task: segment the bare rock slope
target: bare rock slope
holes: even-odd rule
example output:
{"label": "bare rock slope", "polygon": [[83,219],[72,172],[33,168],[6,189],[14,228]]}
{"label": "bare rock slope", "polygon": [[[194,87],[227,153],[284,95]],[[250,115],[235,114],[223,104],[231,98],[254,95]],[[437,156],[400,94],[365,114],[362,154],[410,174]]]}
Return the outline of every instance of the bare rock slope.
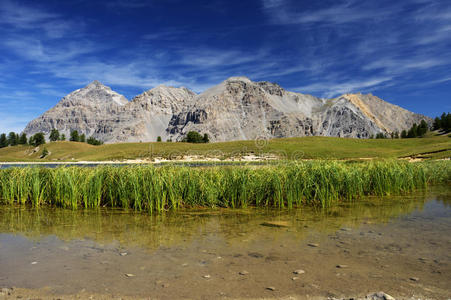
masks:
{"label": "bare rock slope", "polygon": [[232,77],[198,95],[188,89],[160,86],[145,92],[130,101],[96,81],[64,97],[56,106],[28,124],[24,133],[31,134],[38,132],[49,133],[54,127],[68,136],[73,129],[109,143],[121,142],[155,141],[159,135],[164,139],[181,140],[190,131],[206,132],[212,141],[224,141],[263,138],[308,136],[312,135],[367,138],[378,133],[388,134],[410,128],[413,124],[424,120],[431,122],[430,118],[408,111],[372,95],[348,94],[332,99],[324,99],[285,90],[276,84],[267,82],[254,82],[245,77]]}

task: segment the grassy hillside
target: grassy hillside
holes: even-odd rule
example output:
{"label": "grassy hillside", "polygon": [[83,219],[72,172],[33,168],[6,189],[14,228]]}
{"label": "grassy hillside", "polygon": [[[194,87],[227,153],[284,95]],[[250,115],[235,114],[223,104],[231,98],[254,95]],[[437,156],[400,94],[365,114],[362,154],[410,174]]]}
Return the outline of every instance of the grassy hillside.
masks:
{"label": "grassy hillside", "polygon": [[[21,161],[27,162],[34,161],[50,162],[59,161],[95,161],[162,158],[178,159],[184,156],[191,156],[195,155],[222,158],[237,157],[252,153],[258,155],[273,155],[281,158],[296,159],[347,159],[370,158],[398,158],[411,156],[425,158],[446,158],[451,156],[451,138],[447,136],[429,136],[425,138],[407,139],[373,139],[369,140],[344,138],[321,137],[288,138],[263,141],[240,141],[204,144],[172,143],[163,142],[159,143],[130,143],[110,144],[99,146],[94,146],[83,143],[67,142],[55,142],[40,146],[39,150],[33,153],[34,147],[26,146],[9,147],[0,149],[0,161],[4,162]],[[51,153],[45,158],[39,159],[44,147]]]}

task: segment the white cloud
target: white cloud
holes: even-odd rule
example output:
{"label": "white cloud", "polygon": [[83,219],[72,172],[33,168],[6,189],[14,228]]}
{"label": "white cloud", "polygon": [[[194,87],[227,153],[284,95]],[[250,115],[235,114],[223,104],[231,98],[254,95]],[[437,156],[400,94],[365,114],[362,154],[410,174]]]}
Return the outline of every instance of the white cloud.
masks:
{"label": "white cloud", "polygon": [[327,8],[312,10],[307,10],[299,12],[295,9],[291,9],[289,0],[263,0],[263,7],[267,12],[273,22],[277,24],[285,24],[322,23],[332,25],[343,24],[385,18],[395,13],[399,8],[394,6],[389,9],[375,10],[370,6],[362,5],[362,2],[352,1],[342,1]]}
{"label": "white cloud", "polygon": [[315,94],[320,93],[324,97],[329,98],[348,93],[358,92],[364,90],[377,87],[393,79],[390,77],[383,77],[379,78],[374,78],[362,80],[358,81],[359,80],[345,81],[340,83],[336,82],[330,82],[316,83],[295,88],[294,90],[303,93],[313,93]]}

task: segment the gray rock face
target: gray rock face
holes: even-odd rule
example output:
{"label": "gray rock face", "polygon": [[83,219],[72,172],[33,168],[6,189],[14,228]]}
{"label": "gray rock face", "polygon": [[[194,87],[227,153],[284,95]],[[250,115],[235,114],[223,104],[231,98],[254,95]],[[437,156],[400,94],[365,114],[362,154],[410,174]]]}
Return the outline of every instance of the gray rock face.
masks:
{"label": "gray rock face", "polygon": [[311,96],[286,91],[276,84],[265,82],[253,82],[246,78],[240,77],[233,77],[197,96],[191,106],[186,107],[183,111],[171,119],[168,129],[170,136],[174,139],[181,140],[190,130],[208,134],[215,141],[246,140],[260,138],[272,138],[310,136],[314,135],[362,138],[367,138],[378,133],[388,134],[410,128],[414,123],[418,123],[423,119],[431,123],[430,118],[410,112],[397,106],[388,103],[372,95],[349,94],[333,99],[323,99]]}
{"label": "gray rock face", "polygon": [[95,81],[83,88],[75,91],[65,97],[54,107],[27,125],[24,132],[28,134],[33,134],[39,132],[43,132],[49,134],[52,129],[57,129],[68,138],[71,131],[76,130],[81,134],[83,133],[87,135],[102,139],[112,131],[112,124],[117,123],[119,119],[119,116],[123,109],[129,102],[125,97],[113,91],[109,88],[96,81]]}
{"label": "gray rock face", "polygon": [[120,113],[120,122],[114,129],[109,137],[105,140],[109,142],[128,142],[151,141],[156,141],[158,136],[161,136],[164,141],[168,137],[167,130],[170,121],[174,114],[180,113],[184,107],[192,103],[195,93],[185,88],[179,88],[160,86],[136,96],[130,103],[128,103]]}
{"label": "gray rock face", "polygon": [[198,95],[188,89],[160,86],[145,92],[130,101],[96,81],[81,89],[73,92],[61,100],[56,106],[28,124],[24,132],[28,134],[39,132],[49,133],[54,128],[69,136],[71,131],[75,130],[108,143],[123,142],[155,141],[159,135],[164,139],[182,140],[189,131],[197,131],[203,134],[207,133],[212,141],[246,140],[250,139],[310,136],[314,135],[365,138],[381,132],[386,134],[410,128],[414,123],[418,123],[423,119],[431,123],[431,118],[410,112],[395,105],[390,104],[372,95],[347,94],[334,99],[323,99],[308,95],[286,91],[276,84],[267,82],[254,82],[244,77],[232,77]]}

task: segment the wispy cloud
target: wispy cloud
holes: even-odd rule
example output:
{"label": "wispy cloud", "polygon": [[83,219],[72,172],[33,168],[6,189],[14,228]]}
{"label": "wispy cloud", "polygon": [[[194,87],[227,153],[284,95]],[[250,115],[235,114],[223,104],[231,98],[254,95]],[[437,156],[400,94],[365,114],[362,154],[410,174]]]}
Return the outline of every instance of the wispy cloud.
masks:
{"label": "wispy cloud", "polygon": [[334,97],[347,93],[351,93],[356,91],[369,90],[373,88],[377,87],[385,83],[389,83],[392,78],[390,77],[378,77],[380,78],[375,78],[359,80],[345,81],[340,83],[338,82],[328,82],[316,83],[295,88],[293,90],[303,93],[310,93],[319,94],[323,97],[329,98]]}
{"label": "wispy cloud", "polygon": [[58,14],[46,11],[36,6],[25,5],[24,3],[21,4],[15,1],[5,0],[0,1],[0,25],[2,25],[2,31],[15,33],[19,31],[21,34],[25,30],[32,32],[34,36],[40,36],[44,34],[46,38],[61,38],[66,34],[71,33],[73,37],[76,37],[76,33],[79,29],[84,27],[84,23],[79,20],[75,23],[67,20]]}
{"label": "wispy cloud", "polygon": [[[290,29],[297,28],[297,33],[314,41],[323,36],[327,36],[327,49],[322,56],[318,53],[321,48],[321,44],[317,44],[316,53],[301,52],[308,63],[315,62],[322,67],[322,76],[306,69],[311,75],[310,83],[296,89],[328,96],[340,93],[378,87],[387,85],[387,80],[399,86],[407,86],[406,77],[414,81],[416,76],[421,78],[425,73],[442,78],[447,67],[451,69],[451,56],[448,50],[451,45],[451,6],[444,3],[420,0],[366,2],[353,0],[337,1],[329,7],[317,9],[298,9],[297,2],[288,0],[262,0],[262,7],[270,23]],[[356,77],[373,79],[355,80]]]}
{"label": "wispy cloud", "polygon": [[314,23],[323,23],[333,25],[358,22],[364,20],[368,20],[386,18],[390,15],[396,13],[393,7],[389,10],[376,10],[372,9],[366,5],[361,1],[342,1],[329,7],[320,9],[310,10],[299,12],[295,9],[291,9],[292,2],[285,0],[263,0],[263,8],[268,11],[272,21],[278,24],[291,24]]}
{"label": "wispy cloud", "polygon": [[184,49],[177,52],[180,58],[179,64],[186,65],[194,66],[200,68],[207,68],[220,66],[224,67],[234,65],[240,65],[252,62],[260,61],[262,59],[268,54],[263,50],[256,52],[248,52],[236,50],[224,50],[208,48],[195,48],[191,49]]}
{"label": "wispy cloud", "polygon": [[0,23],[14,26],[20,28],[24,28],[28,29],[33,27],[38,24],[57,18],[57,15],[28,6],[24,5],[20,5],[14,2],[8,0],[4,0],[0,2],[0,15],[3,17],[0,19]]}
{"label": "wispy cloud", "polygon": [[67,42],[63,44],[56,44],[52,42],[31,37],[15,36],[11,36],[0,43],[12,50],[14,54],[18,55],[27,60],[39,62],[49,62],[66,61],[85,54],[100,50],[99,47],[90,42],[84,42],[82,47],[80,47],[80,42]]}

